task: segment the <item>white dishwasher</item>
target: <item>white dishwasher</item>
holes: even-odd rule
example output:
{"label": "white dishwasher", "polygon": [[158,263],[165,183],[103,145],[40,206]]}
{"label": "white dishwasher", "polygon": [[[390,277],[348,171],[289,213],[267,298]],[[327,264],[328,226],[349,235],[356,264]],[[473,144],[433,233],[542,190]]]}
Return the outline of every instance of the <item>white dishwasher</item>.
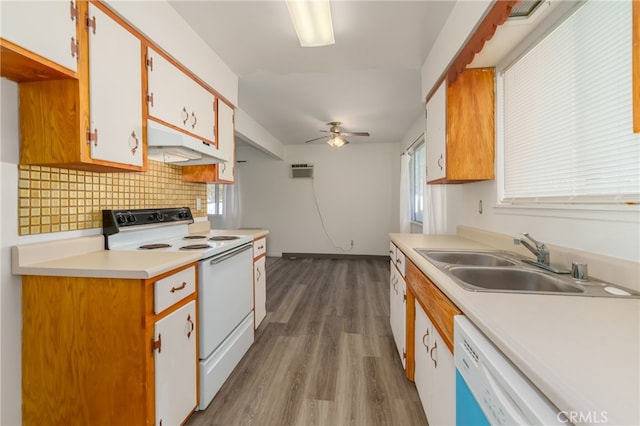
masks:
{"label": "white dishwasher", "polygon": [[554,425],[567,424],[566,418],[562,417],[558,409],[518,370],[502,354],[469,319],[462,315],[454,317],[454,354],[456,369],[456,425]]}

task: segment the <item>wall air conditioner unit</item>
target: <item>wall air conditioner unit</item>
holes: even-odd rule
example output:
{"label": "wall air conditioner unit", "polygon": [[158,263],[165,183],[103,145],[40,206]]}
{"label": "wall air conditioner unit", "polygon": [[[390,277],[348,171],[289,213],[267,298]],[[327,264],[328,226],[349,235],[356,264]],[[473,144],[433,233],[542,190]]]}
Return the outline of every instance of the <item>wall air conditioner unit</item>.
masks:
{"label": "wall air conditioner unit", "polygon": [[291,178],[313,178],[313,164],[291,164]]}

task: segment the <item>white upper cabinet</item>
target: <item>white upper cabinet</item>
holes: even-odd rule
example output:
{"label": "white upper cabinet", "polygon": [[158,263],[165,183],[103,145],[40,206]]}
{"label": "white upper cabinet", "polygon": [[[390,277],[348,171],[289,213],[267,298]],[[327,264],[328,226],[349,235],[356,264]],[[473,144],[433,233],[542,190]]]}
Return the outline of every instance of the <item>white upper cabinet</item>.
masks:
{"label": "white upper cabinet", "polygon": [[89,4],[89,16],[92,23],[95,17],[95,28],[89,28],[90,117],[90,134],[91,158],[95,159],[138,166],[143,166],[142,126],[141,44],[139,39],[92,4]]}
{"label": "white upper cabinet", "polygon": [[2,38],[75,72],[77,71],[77,56],[72,50],[72,46],[77,40],[75,10],[75,1],[1,1],[0,6],[1,10],[0,17],[0,33]]}
{"label": "white upper cabinet", "polygon": [[147,56],[148,94],[148,109],[150,118],[158,122],[191,135],[213,145],[215,141],[215,96],[159,53],[150,47]]}
{"label": "white upper cabinet", "polygon": [[445,80],[432,96],[427,103],[426,141],[427,167],[427,181],[429,182],[446,177],[446,105],[447,85]]}
{"label": "white upper cabinet", "polygon": [[219,99],[218,104],[218,157],[225,161],[233,161],[234,157],[235,136],[234,129],[234,109]]}

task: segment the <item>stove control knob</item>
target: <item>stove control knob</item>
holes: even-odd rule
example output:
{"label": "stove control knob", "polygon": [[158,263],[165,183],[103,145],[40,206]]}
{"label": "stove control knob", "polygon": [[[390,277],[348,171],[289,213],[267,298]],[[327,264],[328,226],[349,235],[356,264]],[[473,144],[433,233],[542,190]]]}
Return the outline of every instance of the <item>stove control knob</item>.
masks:
{"label": "stove control knob", "polygon": [[132,214],[128,214],[126,218],[126,220],[128,223],[132,223],[136,222],[136,217]]}
{"label": "stove control knob", "polygon": [[160,222],[164,221],[165,217],[163,213],[159,212],[158,211],[155,215],[155,219],[159,222]]}
{"label": "stove control knob", "polygon": [[186,211],[181,211],[178,213],[178,217],[181,219],[186,219],[188,216]]}
{"label": "stove control knob", "polygon": [[116,222],[120,225],[125,224],[127,221],[124,215],[120,214],[116,215]]}

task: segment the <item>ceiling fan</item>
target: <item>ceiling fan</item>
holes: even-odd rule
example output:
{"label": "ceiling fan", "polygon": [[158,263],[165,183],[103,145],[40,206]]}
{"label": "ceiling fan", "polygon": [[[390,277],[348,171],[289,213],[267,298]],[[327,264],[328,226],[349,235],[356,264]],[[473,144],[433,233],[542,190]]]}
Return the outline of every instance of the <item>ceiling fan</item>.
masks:
{"label": "ceiling fan", "polygon": [[330,146],[338,148],[350,142],[344,136],[369,136],[369,132],[343,132],[341,129],[341,122],[330,122],[326,124],[331,126],[329,130],[320,130],[321,132],[330,133],[327,135],[305,141],[305,143],[308,143],[320,140],[326,138],[328,138],[327,142]]}

